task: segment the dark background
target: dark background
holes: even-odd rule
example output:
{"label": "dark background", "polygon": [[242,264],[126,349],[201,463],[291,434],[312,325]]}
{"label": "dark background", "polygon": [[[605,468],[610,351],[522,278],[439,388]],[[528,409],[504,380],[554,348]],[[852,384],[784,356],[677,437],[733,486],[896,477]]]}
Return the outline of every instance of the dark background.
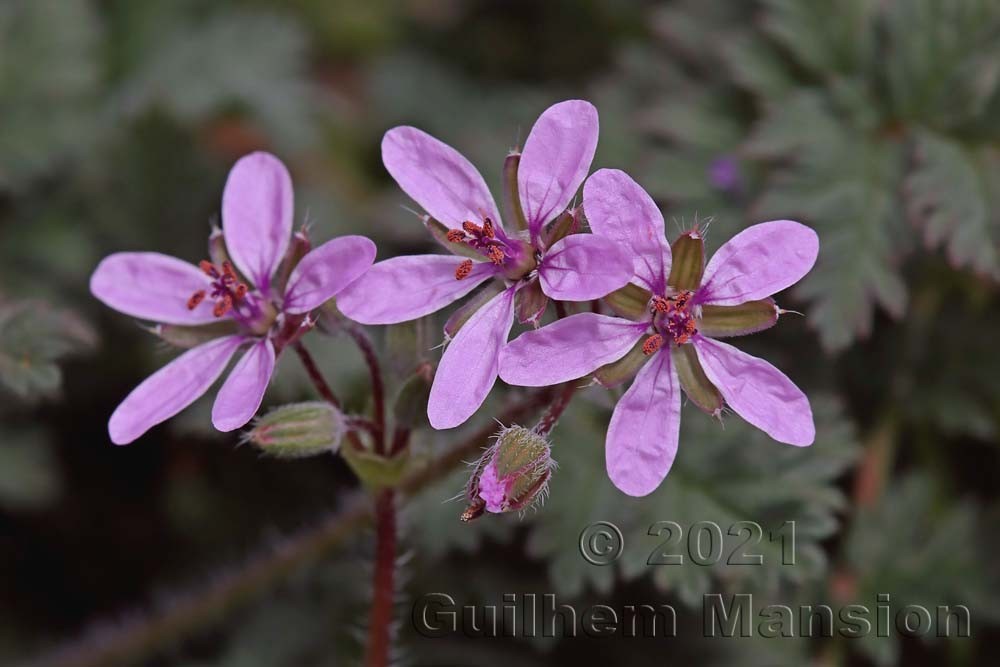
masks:
{"label": "dark background", "polygon": [[[0,12],[0,663],[50,656],[54,665],[93,664],[94,648],[136,639],[151,620],[184,608],[185,630],[160,626],[131,653],[136,665],[350,665],[360,654],[369,593],[370,533],[358,528],[343,544],[208,611],[198,602],[211,585],[273,562],[272,556],[344,504],[358,483],[335,455],[293,462],[269,459],[210,428],[206,400],[124,449],[110,445],[106,419],[128,391],[173,354],[128,318],[101,306],[86,289],[99,258],[118,250],[156,250],[199,261],[229,167],[240,155],[260,147],[278,154],[294,172],[297,220],[312,220],[316,238],[359,232],[377,240],[380,258],[433,248],[379,161],[380,135],[395,124],[415,124],[461,150],[498,187],[502,160],[548,104],[574,96],[591,100],[600,112],[601,136],[595,167],[624,167],[660,202],[672,231],[711,216],[710,251],[747,224],[782,217],[800,219],[820,233],[822,255],[811,275],[778,302],[805,313],[739,345],[772,361],[810,394],[819,432],[815,447],[792,452],[730,416],[724,428],[686,407],[678,462],[659,492],[639,501],[618,493],[604,475],[603,437],[612,401],[604,390],[583,391],[554,434],[553,456],[560,463],[547,504],[526,516],[489,517],[469,526],[457,522],[463,469],[405,507],[398,657],[411,664],[630,664],[636,660],[704,665],[988,665],[998,637],[997,501],[1000,301],[997,296],[1000,162],[1000,4],[989,0],[570,2],[407,1],[5,0]],[[409,625],[413,599],[442,590],[462,604],[501,604],[502,592],[552,592],[576,606],[670,603],[682,616],[677,638],[576,640],[423,639]],[[963,604],[972,610],[971,639],[701,639],[701,595],[750,591],[763,604],[875,604],[878,593],[890,594],[893,608]],[[798,522],[797,565],[780,567],[768,550],[765,568],[647,566],[645,561],[662,540],[645,533],[657,521],[758,521],[767,528]],[[367,377],[347,341],[314,336],[309,343],[337,390],[362,408]],[[597,520],[614,521],[625,533],[625,556],[613,567],[594,568],[578,555],[579,531]],[[313,397],[294,360],[284,359],[264,406]],[[445,451],[460,435],[422,430],[416,437],[418,457]],[[507,389],[500,389],[474,424],[488,423]]]}

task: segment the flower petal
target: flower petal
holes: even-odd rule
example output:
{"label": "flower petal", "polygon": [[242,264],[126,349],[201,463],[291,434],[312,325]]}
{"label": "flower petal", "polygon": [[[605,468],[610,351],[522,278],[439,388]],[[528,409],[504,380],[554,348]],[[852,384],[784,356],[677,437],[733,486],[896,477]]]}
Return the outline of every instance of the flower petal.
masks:
{"label": "flower petal", "polygon": [[223,229],[227,250],[237,268],[265,294],[269,291],[271,276],[284,256],[290,241],[293,220],[294,198],[291,178],[284,164],[273,155],[262,152],[254,152],[240,159],[230,171],[223,195]]}
{"label": "flower petal", "polygon": [[666,243],[663,217],[657,206],[643,188],[622,170],[602,169],[593,174],[584,185],[584,208],[587,218],[594,233],[609,239],[630,253],[633,259],[635,275],[640,284],[656,294],[662,294],[671,265],[670,246]]}
{"label": "flower petal", "polygon": [[131,443],[152,427],[176,415],[207,391],[223,372],[232,356],[245,339],[240,336],[229,336],[214,340],[187,351],[146,379],[131,392],[117,408],[109,420],[109,435],[115,444],[122,445]]}
{"label": "flower petal", "polygon": [[599,129],[598,113],[591,103],[581,100],[569,100],[554,105],[545,110],[535,123],[525,143],[518,168],[518,189],[522,207],[530,229],[532,240],[536,238],[543,224],[553,219],[567,207],[587,175],[597,146]]}
{"label": "flower petal", "polygon": [[608,474],[615,486],[628,495],[643,496],[655,490],[670,470],[678,447],[680,419],[680,390],[677,375],[673,368],[669,351],[661,350],[640,371],[630,387],[617,404],[609,425],[606,444],[606,462]]}
{"label": "flower petal", "polygon": [[465,422],[480,407],[492,388],[497,378],[500,354],[513,323],[514,288],[509,288],[482,307],[462,328],[446,349],[437,370],[432,386],[428,402],[428,416],[431,426],[437,429],[452,428]]}
{"label": "flower petal", "polygon": [[320,306],[369,270],[376,255],[376,246],[371,240],[363,236],[344,236],[326,242],[305,255],[290,275],[283,306],[285,311],[298,314],[307,312]]}
{"label": "flower petal", "polygon": [[582,377],[623,357],[642,336],[649,325],[593,313],[580,313],[557,321],[537,330],[525,332],[506,346],[500,356],[500,377],[509,384],[523,386],[548,386]]}
{"label": "flower petal", "polygon": [[191,311],[186,305],[194,293],[209,288],[210,279],[196,267],[179,259],[153,252],[128,252],[110,255],[101,261],[90,280],[90,292],[102,302],[120,312],[146,320],[175,325],[198,325],[216,321],[211,302],[207,299]]}
{"label": "flower petal", "polygon": [[452,228],[459,228],[464,221],[470,220],[480,224],[485,217],[490,217],[497,226],[502,226],[495,202],[481,174],[466,158],[453,148],[419,129],[403,126],[391,129],[384,136],[382,143],[382,162],[403,191],[415,201],[433,218]]}
{"label": "flower petal", "polygon": [[455,271],[465,259],[453,256],[429,254],[396,257],[375,264],[363,275],[337,295],[337,307],[347,317],[363,324],[390,324],[412,320],[434,312],[467,294],[480,284],[497,273],[497,267],[491,263],[476,263],[467,278],[456,280]]}
{"label": "flower petal", "polygon": [[251,346],[235,366],[218,393],[212,411],[212,423],[218,431],[228,432],[241,427],[251,420],[259,407],[274,370],[275,362],[275,352],[271,341],[265,338]]}
{"label": "flower petal", "polygon": [[551,298],[566,301],[583,301],[600,298],[626,285],[633,276],[633,259],[619,246],[610,240],[591,234],[573,234],[559,241],[546,252],[538,269],[541,285],[545,294]]}
{"label": "flower petal", "polygon": [[697,302],[720,305],[736,305],[770,296],[798,282],[812,267],[817,259],[819,244],[818,235],[810,228],[791,220],[779,220],[753,225],[732,238],[715,253],[705,269]]}
{"label": "flower petal", "polygon": [[749,423],[759,428],[779,442],[800,446],[811,445],[816,434],[811,408],[807,397],[786,375],[766,361],[743,352],[728,344],[701,336],[695,336],[694,343],[704,372],[721,393],[727,404]]}

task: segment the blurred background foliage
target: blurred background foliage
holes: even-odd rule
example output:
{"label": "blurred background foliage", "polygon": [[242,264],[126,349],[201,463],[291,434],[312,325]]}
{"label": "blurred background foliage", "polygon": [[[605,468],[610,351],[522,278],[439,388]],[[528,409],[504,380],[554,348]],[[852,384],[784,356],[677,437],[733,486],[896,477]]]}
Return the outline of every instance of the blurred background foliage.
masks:
{"label": "blurred background foliage", "polygon": [[[997,427],[1000,420],[1000,298],[1000,4],[993,0],[676,0],[668,2],[481,0],[288,0],[6,0],[0,4],[0,621],[0,663],[47,654],[77,636],[51,664],[86,664],[88,650],[143,619],[125,611],[148,608],[153,617],[241,567],[247,557],[336,508],[357,484],[338,457],[289,462],[265,459],[210,429],[205,401],[126,449],[109,445],[105,421],[119,400],[169,354],[153,336],[90,298],[86,281],[101,257],[113,251],[151,249],[198,261],[232,161],[256,147],[274,151],[293,168],[299,220],[311,220],[316,237],[362,232],[378,240],[381,258],[433,247],[379,162],[380,134],[397,123],[417,125],[462,150],[497,186],[503,157],[547,104],[570,97],[587,97],[600,109],[602,133],[595,165],[625,168],[659,200],[673,229],[710,217],[709,250],[749,223],[782,217],[800,219],[819,231],[822,251],[816,269],[780,302],[805,314],[745,343],[794,377],[814,401],[819,438],[808,451],[784,448],[732,417],[721,427],[687,407],[676,467],[659,491],[639,501],[616,492],[604,474],[603,434],[613,402],[604,390],[583,391],[553,436],[558,470],[545,508],[524,517],[489,517],[469,526],[457,522],[465,469],[425,491],[405,508],[405,585],[400,593],[398,656],[411,664],[579,664],[583,661],[724,664],[992,665],[1000,620]],[[350,664],[358,656],[366,617],[370,535],[360,530],[337,552],[137,657],[138,664],[217,666]],[[421,639],[408,623],[413,598],[445,590],[463,604],[500,604],[501,592],[554,592],[579,606],[670,602],[681,612],[680,637],[668,640]],[[783,604],[868,604],[887,592],[896,604],[965,604],[972,610],[973,638],[952,640],[702,639],[700,599],[704,592],[751,592]],[[645,532],[656,521],[756,521],[769,530],[794,519],[799,528],[796,566],[649,567],[644,560],[661,540]],[[342,395],[360,410],[366,386],[362,364],[346,341],[313,337],[310,346]],[[597,519],[616,522],[626,535],[626,555],[613,567],[592,567],[577,554],[580,530]],[[267,404],[311,397],[302,372],[284,359]],[[422,456],[442,452],[460,436],[422,431],[417,440]],[[512,390],[501,389],[478,418],[484,424]]]}

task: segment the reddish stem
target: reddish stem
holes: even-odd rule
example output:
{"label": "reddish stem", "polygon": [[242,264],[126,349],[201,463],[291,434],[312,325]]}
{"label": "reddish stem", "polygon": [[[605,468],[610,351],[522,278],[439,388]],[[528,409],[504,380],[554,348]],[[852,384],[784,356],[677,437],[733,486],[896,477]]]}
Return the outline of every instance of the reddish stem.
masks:
{"label": "reddish stem", "polygon": [[373,582],[373,596],[368,633],[366,656],[366,666],[371,667],[386,667],[389,661],[392,633],[394,598],[395,594],[396,532],[396,512],[394,492],[392,489],[383,489],[376,495],[375,504],[376,549]]}
{"label": "reddish stem", "polygon": [[543,436],[548,435],[571,401],[573,395],[577,389],[576,380],[565,383],[535,427],[535,432]]}
{"label": "reddish stem", "polygon": [[375,442],[375,452],[381,455],[385,455],[385,437],[386,425],[384,392],[384,387],[381,370],[377,355],[370,339],[362,329],[349,323],[345,329],[357,345],[361,352],[369,371],[372,391],[374,415],[374,421],[377,431]]}
{"label": "reddish stem", "polygon": [[311,355],[301,342],[296,342],[293,346],[301,361],[310,379],[321,397],[339,409],[341,405],[339,401],[329,385],[326,381]]}

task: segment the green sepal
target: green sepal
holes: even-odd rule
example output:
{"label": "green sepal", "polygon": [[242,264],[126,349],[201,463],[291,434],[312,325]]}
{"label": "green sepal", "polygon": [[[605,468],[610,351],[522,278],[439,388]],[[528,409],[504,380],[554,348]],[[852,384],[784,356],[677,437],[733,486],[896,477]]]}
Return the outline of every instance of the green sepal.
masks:
{"label": "green sepal", "polygon": [[424,425],[426,421],[427,406],[433,373],[430,363],[424,363],[401,386],[395,400],[393,408],[394,421],[397,427],[403,427],[411,430]]}
{"label": "green sepal", "polygon": [[520,200],[517,175],[521,153],[511,153],[505,160],[503,168],[503,201],[505,218],[517,231],[524,231],[529,229]]}
{"label": "green sepal", "polygon": [[779,311],[773,299],[766,299],[751,301],[735,306],[707,305],[702,306],[701,317],[697,325],[700,333],[708,337],[720,338],[745,335],[761,331],[771,327],[778,321]]}
{"label": "green sepal", "polygon": [[515,296],[515,311],[520,324],[531,324],[537,327],[539,322],[545,311],[548,303],[548,298],[542,290],[540,281],[536,278],[520,289]]}
{"label": "green sepal", "polygon": [[454,338],[465,323],[483,306],[503,290],[503,286],[498,281],[492,281],[453,312],[444,325],[444,333],[449,340]]}
{"label": "green sepal", "polygon": [[644,336],[638,340],[631,350],[620,359],[597,369],[592,375],[602,387],[610,388],[618,386],[632,378],[649,358],[643,351]]}
{"label": "green sepal", "polygon": [[692,344],[685,344],[671,347],[671,357],[679,379],[680,384],[689,399],[702,410],[713,415],[719,414],[723,406],[724,400],[720,392],[708,378],[703,369],[697,356],[696,350]]}
{"label": "green sepal", "polygon": [[669,286],[679,290],[696,290],[700,285],[705,263],[704,240],[697,231],[689,231],[682,234],[671,246],[671,271],[667,282]]}
{"label": "green sepal", "polygon": [[652,296],[648,290],[630,282],[623,287],[609,294],[603,298],[604,302],[618,315],[637,321],[649,314],[649,302]]}
{"label": "green sepal", "polygon": [[152,327],[148,330],[164,341],[173,346],[184,349],[190,349],[214,339],[235,334],[239,331],[238,324],[229,317],[216,322],[197,326],[187,326],[164,324],[159,324]]}
{"label": "green sepal", "polygon": [[564,212],[555,219],[547,228],[545,232],[545,247],[550,248],[560,240],[571,234],[575,233],[580,229],[579,209],[571,209]]}
{"label": "green sepal", "polygon": [[455,243],[448,240],[447,235],[449,228],[442,223],[426,215],[423,219],[424,225],[431,234],[441,245],[452,253],[457,255],[466,257],[478,262],[485,261],[485,257],[470,246],[464,243]]}

